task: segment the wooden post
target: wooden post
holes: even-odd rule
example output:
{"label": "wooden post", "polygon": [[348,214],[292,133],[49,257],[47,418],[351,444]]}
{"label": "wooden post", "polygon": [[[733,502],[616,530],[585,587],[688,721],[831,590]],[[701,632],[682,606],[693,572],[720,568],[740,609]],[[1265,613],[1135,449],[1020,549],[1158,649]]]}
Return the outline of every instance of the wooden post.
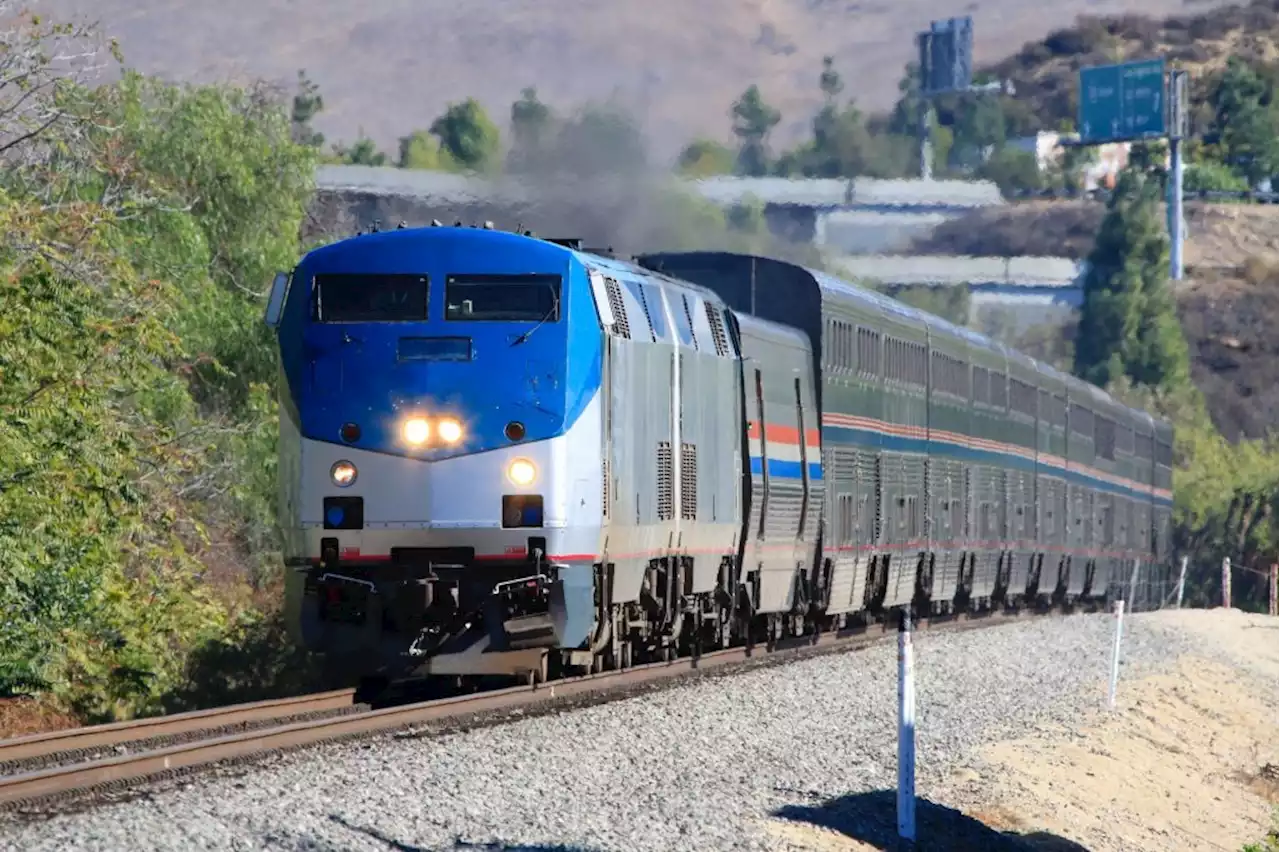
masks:
{"label": "wooden post", "polygon": [[1222,606],[1225,608],[1231,608],[1231,562],[1229,557],[1225,557],[1222,563]]}

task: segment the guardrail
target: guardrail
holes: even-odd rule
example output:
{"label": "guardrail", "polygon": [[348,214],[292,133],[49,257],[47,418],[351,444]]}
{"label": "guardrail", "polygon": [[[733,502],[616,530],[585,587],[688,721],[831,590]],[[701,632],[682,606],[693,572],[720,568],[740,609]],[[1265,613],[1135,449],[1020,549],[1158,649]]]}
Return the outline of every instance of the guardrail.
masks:
{"label": "guardrail", "polygon": [[829,255],[830,265],[855,278],[875,280],[890,286],[955,286],[963,284],[973,287],[992,286],[1034,288],[1079,288],[1087,266],[1084,262],[1060,257],[985,257],[938,255]]}
{"label": "guardrail", "polygon": [[[1196,190],[1183,192],[1183,201],[1250,201],[1260,204],[1280,204],[1280,192],[1243,191]],[[1063,199],[1074,200],[1107,201],[1111,195],[1110,190],[1094,190],[1086,192],[1076,192],[1064,190],[1049,189],[1047,190],[1015,190],[1006,194],[1007,200]]]}

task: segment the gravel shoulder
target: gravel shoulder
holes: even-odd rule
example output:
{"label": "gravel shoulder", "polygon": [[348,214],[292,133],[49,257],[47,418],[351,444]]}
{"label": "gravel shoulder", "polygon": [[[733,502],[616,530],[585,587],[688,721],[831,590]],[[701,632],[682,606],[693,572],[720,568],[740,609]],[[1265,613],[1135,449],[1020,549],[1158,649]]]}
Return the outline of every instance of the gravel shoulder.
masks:
{"label": "gravel shoulder", "polygon": [[[896,763],[896,649],[892,636],[872,649],[703,681],[602,706],[436,738],[384,738],[305,751],[235,777],[199,777],[181,788],[142,799],[32,823],[0,823],[0,850],[266,849],[281,850],[494,849],[549,850],[884,849],[880,839],[892,826]],[[923,848],[1083,848],[1039,842],[1083,835],[1042,815],[1055,809],[1030,789],[988,800],[965,792],[997,787],[983,779],[1036,759],[1031,753],[1007,752],[1008,743],[1074,741],[1100,722],[1113,624],[1105,614],[1027,620],[976,631],[918,633],[918,781],[922,840],[930,829],[936,839]],[[1145,678],[1177,678],[1189,656],[1211,650],[1186,613],[1141,615],[1126,620],[1120,719],[1155,710],[1137,692]],[[1271,740],[1275,737],[1275,628],[1270,629]],[[1265,666],[1239,678],[1252,690],[1266,690]],[[983,825],[979,819],[1005,813],[1018,815],[1018,825]],[[1212,651],[1213,663],[1238,672],[1233,656]],[[1072,781],[1057,769],[1047,781],[1065,789]],[[1236,653],[1251,657],[1247,642]]]}

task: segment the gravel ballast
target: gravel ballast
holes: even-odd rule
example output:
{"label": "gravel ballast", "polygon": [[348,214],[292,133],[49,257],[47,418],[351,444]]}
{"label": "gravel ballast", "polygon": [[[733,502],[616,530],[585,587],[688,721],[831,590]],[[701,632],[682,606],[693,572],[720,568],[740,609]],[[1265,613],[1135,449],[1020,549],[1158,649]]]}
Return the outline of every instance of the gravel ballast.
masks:
{"label": "gravel ballast", "polygon": [[[277,849],[281,850],[494,849],[635,850],[768,849],[778,845],[763,832],[762,821],[790,805],[811,808],[843,795],[896,788],[896,639],[891,635],[874,648],[694,683],[619,702],[437,738],[384,738],[312,749],[237,777],[199,777],[180,790],[38,822],[0,824],[0,850]],[[960,768],[975,746],[1052,727],[1076,728],[1104,703],[1114,622],[1107,614],[1038,618],[974,631],[917,633],[917,794],[924,796]],[[1141,678],[1193,649],[1191,641],[1140,616],[1126,618],[1121,679]]]}

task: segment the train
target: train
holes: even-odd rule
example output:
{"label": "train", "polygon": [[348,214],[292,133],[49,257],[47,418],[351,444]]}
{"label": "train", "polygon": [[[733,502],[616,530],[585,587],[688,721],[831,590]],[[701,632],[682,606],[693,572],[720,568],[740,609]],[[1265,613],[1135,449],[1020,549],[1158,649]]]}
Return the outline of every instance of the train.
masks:
{"label": "train", "polygon": [[621,258],[573,239],[437,224],[358,234],[311,251],[272,284],[265,315],[279,346],[279,510],[285,571],[284,608],[292,638],[337,670],[362,678],[547,679],[620,668],[746,643],[768,644],[883,621],[906,610],[920,617],[1009,609],[1100,605],[1141,571],[1171,557],[1172,424],[980,334],[818,270],[770,257],[722,252],[660,252]]}

